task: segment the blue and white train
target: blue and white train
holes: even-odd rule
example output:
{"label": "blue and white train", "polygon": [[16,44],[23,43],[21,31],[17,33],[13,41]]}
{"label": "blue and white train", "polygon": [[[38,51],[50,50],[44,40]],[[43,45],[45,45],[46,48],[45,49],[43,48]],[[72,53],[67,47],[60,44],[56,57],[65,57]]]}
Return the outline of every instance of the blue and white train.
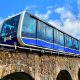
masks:
{"label": "blue and white train", "polygon": [[79,56],[80,52],[80,41],[77,39],[68,34],[67,34],[64,32],[56,28],[48,23],[45,22],[33,15],[28,13],[29,12],[24,11],[20,13],[7,19],[3,20],[3,21],[0,25],[0,44],[7,44],[13,46],[16,42],[16,45],[24,47],[33,47],[43,49],[50,50],[54,51],[52,50],[65,51],[63,52],[78,54]]}

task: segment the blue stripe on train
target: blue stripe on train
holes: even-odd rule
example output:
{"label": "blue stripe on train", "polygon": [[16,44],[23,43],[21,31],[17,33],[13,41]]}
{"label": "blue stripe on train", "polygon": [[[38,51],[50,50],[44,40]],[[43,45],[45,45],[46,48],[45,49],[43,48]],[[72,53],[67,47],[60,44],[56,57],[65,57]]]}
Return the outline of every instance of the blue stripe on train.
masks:
{"label": "blue stripe on train", "polygon": [[26,44],[32,45],[36,45],[36,40],[27,38],[22,38],[23,44],[25,44],[28,45]]}
{"label": "blue stripe on train", "polygon": [[80,54],[80,51],[74,50],[73,49],[73,53],[78,54]]}
{"label": "blue stripe on train", "polygon": [[22,38],[23,43],[31,45],[33,45],[46,48],[53,49],[53,44],[50,44],[40,40],[35,40],[27,38]]}
{"label": "blue stripe on train", "polygon": [[52,45],[55,46],[53,48],[57,50],[59,50],[64,51],[64,47],[60,46],[56,44]]}
{"label": "blue stripe on train", "polygon": [[73,53],[73,50],[69,48],[65,48],[64,51],[67,52]]}
{"label": "blue stripe on train", "polygon": [[80,54],[80,52],[78,50],[74,50],[69,48],[65,48],[64,51],[67,52],[78,54]]}
{"label": "blue stripe on train", "polygon": [[68,48],[65,48],[56,44],[52,44],[45,42],[41,40],[37,40],[26,38],[22,38],[22,40],[27,46],[27,44],[32,45],[39,46],[40,47],[52,49],[59,50],[66,52],[75,53],[76,54],[80,54],[80,52],[79,51]]}
{"label": "blue stripe on train", "polygon": [[44,41],[38,40],[37,41],[37,46],[43,47],[46,48],[53,49],[53,44],[48,43]]}

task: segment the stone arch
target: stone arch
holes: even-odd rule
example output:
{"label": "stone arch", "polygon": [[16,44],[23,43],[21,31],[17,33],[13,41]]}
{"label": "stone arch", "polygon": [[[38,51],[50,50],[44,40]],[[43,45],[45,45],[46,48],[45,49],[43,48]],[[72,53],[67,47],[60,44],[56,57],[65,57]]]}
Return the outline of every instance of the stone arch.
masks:
{"label": "stone arch", "polygon": [[72,80],[70,73],[66,70],[61,70],[58,75],[56,80]]}
{"label": "stone arch", "polygon": [[22,72],[14,72],[16,73],[12,73],[2,78],[1,80],[34,80],[29,74]]}
{"label": "stone arch", "polygon": [[78,71],[78,80],[80,80],[80,68]]}

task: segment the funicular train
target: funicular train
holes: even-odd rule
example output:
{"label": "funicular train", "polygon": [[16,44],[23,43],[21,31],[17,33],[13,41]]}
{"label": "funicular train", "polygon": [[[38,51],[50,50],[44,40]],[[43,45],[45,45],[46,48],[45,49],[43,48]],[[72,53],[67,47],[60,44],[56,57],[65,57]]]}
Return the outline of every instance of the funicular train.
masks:
{"label": "funicular train", "polygon": [[68,34],[67,34],[64,32],[56,28],[48,23],[44,21],[43,21],[37,17],[33,15],[28,13],[29,12],[24,11],[14,16],[4,20],[3,21],[0,25],[0,44],[7,44],[13,46],[16,42],[16,45],[26,47],[32,47],[45,49],[50,50],[56,50],[70,53],[75,53],[73,54],[79,55],[80,53],[80,41],[77,39]]}

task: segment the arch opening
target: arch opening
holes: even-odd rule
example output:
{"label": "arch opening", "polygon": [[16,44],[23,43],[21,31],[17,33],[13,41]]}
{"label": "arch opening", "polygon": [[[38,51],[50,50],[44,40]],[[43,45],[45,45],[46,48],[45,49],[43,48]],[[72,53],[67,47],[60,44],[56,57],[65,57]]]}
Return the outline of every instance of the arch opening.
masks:
{"label": "arch opening", "polygon": [[1,80],[34,80],[29,74],[22,72],[16,72],[11,74],[10,74],[2,78]]}
{"label": "arch opening", "polygon": [[71,76],[68,71],[64,70],[60,71],[58,75],[56,80],[72,80]]}
{"label": "arch opening", "polygon": [[78,80],[80,80],[80,70],[79,68],[78,75]]}

